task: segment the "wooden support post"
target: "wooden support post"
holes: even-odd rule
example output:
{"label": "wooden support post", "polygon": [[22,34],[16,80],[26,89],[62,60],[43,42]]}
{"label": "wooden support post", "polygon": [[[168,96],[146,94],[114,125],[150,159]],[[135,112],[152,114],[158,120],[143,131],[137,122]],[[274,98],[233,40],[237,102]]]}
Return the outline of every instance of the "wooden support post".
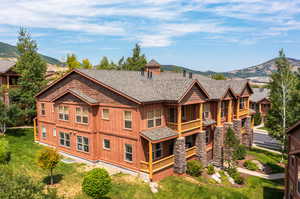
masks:
{"label": "wooden support post", "polygon": [[247,98],[247,103],[248,115],[250,115],[250,97]]}
{"label": "wooden support post", "polygon": [[150,180],[152,180],[153,172],[152,164],[153,162],[153,155],[152,144],[149,140],[149,176]]}
{"label": "wooden support post", "polygon": [[204,130],[203,129],[203,103],[198,104],[200,105],[199,115],[200,123],[200,131]]}
{"label": "wooden support post", "polygon": [[254,126],[254,119],[252,115],[251,120],[251,128],[255,127]]}
{"label": "wooden support post", "polygon": [[228,122],[232,122],[232,100],[229,100],[228,109]]}
{"label": "wooden support post", "polygon": [[239,97],[237,101],[236,114],[236,119],[239,119],[239,115],[240,107],[239,109],[240,104],[240,100]]}
{"label": "wooden support post", "polygon": [[183,136],[181,134],[181,130],[182,116],[182,109],[181,111],[182,106],[180,104],[177,108],[177,119],[178,129],[179,137]]}
{"label": "wooden support post", "polygon": [[7,74],[7,89],[9,89],[9,76]]}
{"label": "wooden support post", "polygon": [[217,126],[221,126],[221,101],[218,101],[217,110]]}
{"label": "wooden support post", "polygon": [[261,106],[260,102],[259,105],[259,113],[262,113]]}
{"label": "wooden support post", "polygon": [[36,123],[37,118],[35,118],[33,119],[34,127],[34,141],[36,141],[37,131],[37,121]]}

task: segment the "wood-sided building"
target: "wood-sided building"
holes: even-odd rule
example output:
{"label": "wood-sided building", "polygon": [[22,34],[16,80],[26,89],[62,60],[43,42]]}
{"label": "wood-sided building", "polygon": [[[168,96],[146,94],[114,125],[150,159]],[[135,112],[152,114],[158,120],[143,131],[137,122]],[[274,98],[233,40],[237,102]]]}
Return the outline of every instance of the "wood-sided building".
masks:
{"label": "wood-sided building", "polygon": [[288,137],[288,163],[286,167],[285,186],[285,199],[300,199],[300,121],[299,121],[287,131]]}
{"label": "wood-sided building", "polygon": [[84,69],[75,69],[53,83],[43,90],[36,96],[37,110],[37,117],[36,122],[38,127],[35,131],[35,138],[37,142],[53,146],[63,153],[94,162],[106,163],[141,174],[152,180],[158,180],[174,173],[184,174],[186,170],[186,161],[190,159],[200,159],[206,166],[209,162],[217,166],[222,166],[223,162],[222,150],[223,146],[223,138],[227,128],[232,127],[241,142],[251,148],[252,143],[252,133],[250,103],[249,98],[253,92],[247,81],[223,80],[213,80],[204,76],[190,73],[158,72],[157,68],[159,64],[153,60],[146,65],[145,71],[88,70]]}
{"label": "wood-sided building", "polygon": [[263,123],[268,112],[271,107],[271,103],[269,99],[269,89],[265,88],[252,88],[253,92],[253,93],[250,97],[250,108],[254,110],[261,115],[262,121]]}

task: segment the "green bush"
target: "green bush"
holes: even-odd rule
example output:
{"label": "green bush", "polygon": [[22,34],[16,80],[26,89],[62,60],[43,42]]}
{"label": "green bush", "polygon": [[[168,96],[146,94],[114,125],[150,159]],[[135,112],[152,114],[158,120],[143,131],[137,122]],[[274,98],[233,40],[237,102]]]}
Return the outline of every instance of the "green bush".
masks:
{"label": "green bush", "polygon": [[190,160],[192,161],[188,161],[187,164],[187,174],[188,174],[192,176],[196,176],[194,177],[200,176],[203,170],[203,165],[201,164],[202,163],[196,160]]}
{"label": "green bush", "polygon": [[259,169],[257,165],[253,162],[250,160],[246,160],[243,165],[246,166],[244,167],[250,170],[255,171]]}
{"label": "green bush", "polygon": [[7,140],[3,138],[0,138],[0,164],[4,164],[9,162],[10,161],[10,157],[9,144]]}
{"label": "green bush", "polygon": [[253,117],[254,121],[254,125],[256,126],[261,124],[262,120],[261,116],[259,112],[257,112]]}
{"label": "green bush", "polygon": [[232,177],[235,182],[235,183],[240,184],[244,184],[244,178],[240,176],[240,173],[238,173],[237,169],[233,167],[234,168],[229,168],[226,170],[229,176]]}
{"label": "green bush", "polygon": [[84,193],[91,197],[95,199],[98,199],[104,196],[110,191],[112,187],[112,183],[111,178],[106,170],[102,168],[96,168],[86,173],[82,185],[82,189]]}
{"label": "green bush", "polygon": [[215,170],[214,166],[210,164],[209,166],[208,164],[207,171],[208,176],[209,175],[213,175],[215,172]]}
{"label": "green bush", "polygon": [[237,160],[241,160],[245,159],[246,155],[246,147],[243,145],[238,145],[238,146],[234,152],[235,159]]}

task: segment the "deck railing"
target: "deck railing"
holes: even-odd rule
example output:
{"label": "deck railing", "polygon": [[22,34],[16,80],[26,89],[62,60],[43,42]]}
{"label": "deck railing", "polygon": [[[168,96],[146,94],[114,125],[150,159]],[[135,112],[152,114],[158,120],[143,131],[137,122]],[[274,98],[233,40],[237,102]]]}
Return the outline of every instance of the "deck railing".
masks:
{"label": "deck railing", "polygon": [[[181,123],[181,132],[184,132],[198,128],[200,128],[201,124],[201,120],[199,119],[195,119],[197,120],[193,120],[186,122]],[[179,128],[179,124],[177,123],[171,122],[167,122],[168,127],[176,131],[178,131]]]}
{"label": "deck railing", "polygon": [[249,109],[243,109],[239,111],[239,116],[243,116],[249,114]]}
{"label": "deck railing", "polygon": [[[174,163],[175,156],[174,155],[170,155],[170,156],[165,157],[161,159],[154,161],[152,164],[153,173],[154,173],[165,168],[173,165]],[[186,150],[186,158],[189,158],[196,154],[196,148],[195,146],[187,149]],[[141,171],[148,173],[149,173],[149,163],[144,161],[141,161],[140,163]]]}

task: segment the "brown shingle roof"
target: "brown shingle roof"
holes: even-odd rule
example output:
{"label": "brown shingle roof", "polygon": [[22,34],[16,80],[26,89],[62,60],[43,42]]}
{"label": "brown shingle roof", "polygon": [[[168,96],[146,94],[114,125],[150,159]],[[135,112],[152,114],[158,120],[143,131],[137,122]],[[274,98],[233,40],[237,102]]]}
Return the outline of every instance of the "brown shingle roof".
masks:
{"label": "brown shingle roof", "polygon": [[170,138],[178,136],[178,133],[175,131],[169,128],[165,127],[160,127],[162,128],[156,128],[143,131],[141,131],[141,135],[152,141],[156,141],[168,138]]}
{"label": "brown shingle roof", "polygon": [[6,72],[13,67],[16,63],[12,61],[4,60],[0,60],[0,73],[4,73]]}
{"label": "brown shingle roof", "polygon": [[254,102],[258,102],[265,98],[268,99],[269,95],[269,89],[265,88],[253,88],[253,93],[250,97],[250,101]]}
{"label": "brown shingle roof", "polygon": [[144,66],[148,67],[160,67],[160,64],[155,60],[153,59]]}

